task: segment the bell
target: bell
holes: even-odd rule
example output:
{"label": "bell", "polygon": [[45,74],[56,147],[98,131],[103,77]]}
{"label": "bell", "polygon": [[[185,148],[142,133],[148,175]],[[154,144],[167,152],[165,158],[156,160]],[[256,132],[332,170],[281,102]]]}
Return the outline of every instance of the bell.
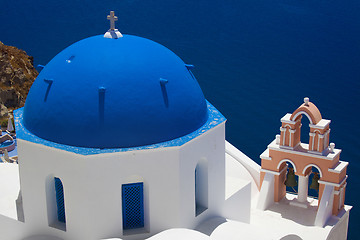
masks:
{"label": "bell", "polygon": [[297,182],[295,176],[294,169],[290,167],[288,173],[287,171],[286,179],[284,184],[288,187],[292,187],[292,188],[296,186],[297,186]]}
{"label": "bell", "polygon": [[312,181],[310,187],[310,189],[313,189],[318,191],[319,189],[319,185],[318,181],[320,178],[318,173],[316,172],[314,172],[314,177],[313,175]]}

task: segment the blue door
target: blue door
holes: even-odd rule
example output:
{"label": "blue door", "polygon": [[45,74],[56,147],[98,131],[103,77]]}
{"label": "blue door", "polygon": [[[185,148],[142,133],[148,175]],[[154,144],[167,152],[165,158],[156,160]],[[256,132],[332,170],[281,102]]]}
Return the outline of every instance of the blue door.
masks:
{"label": "blue door", "polygon": [[57,209],[58,221],[61,222],[65,223],[65,211],[64,200],[63,189],[63,185],[60,179],[58,178],[54,178],[55,182],[56,199],[57,205]]}
{"label": "blue door", "polygon": [[123,229],[129,229],[140,228],[144,227],[144,216],[143,195],[143,182],[137,183],[126,184],[122,185],[122,199]]}

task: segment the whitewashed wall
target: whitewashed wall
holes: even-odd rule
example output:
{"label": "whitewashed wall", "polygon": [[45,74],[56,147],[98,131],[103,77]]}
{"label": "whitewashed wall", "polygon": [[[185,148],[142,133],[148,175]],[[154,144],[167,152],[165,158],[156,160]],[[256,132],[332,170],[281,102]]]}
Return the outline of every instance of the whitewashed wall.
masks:
{"label": "whitewashed wall", "polygon": [[[215,216],[219,216],[225,200],[225,122],[224,122],[190,142],[182,146],[180,153],[180,193],[181,201],[180,199],[181,219],[181,227],[193,228],[210,217]],[[208,209],[199,215],[195,217],[195,169],[198,163],[205,160],[206,159],[208,166]],[[196,184],[202,184],[200,181]]]}
{"label": "whitewashed wall", "polygon": [[[147,237],[169,228],[184,227],[194,228],[201,221],[212,215],[217,213],[224,200],[225,171],[224,166],[225,122],[182,146],[125,152],[99,154],[88,156],[80,155],[18,139],[19,167],[25,220],[25,224],[32,231],[26,234],[47,234],[72,239],[84,239],[91,240],[115,237],[126,239],[139,239]],[[144,181],[144,194],[145,228],[140,230],[145,233],[134,235],[123,235],[122,224],[122,213],[121,184]],[[202,157],[208,161],[209,195],[209,209],[195,218],[195,200],[194,172],[196,165]],[[53,180],[54,176],[60,178],[63,184],[66,214],[66,232],[63,225],[57,223],[56,216],[55,190]]]}

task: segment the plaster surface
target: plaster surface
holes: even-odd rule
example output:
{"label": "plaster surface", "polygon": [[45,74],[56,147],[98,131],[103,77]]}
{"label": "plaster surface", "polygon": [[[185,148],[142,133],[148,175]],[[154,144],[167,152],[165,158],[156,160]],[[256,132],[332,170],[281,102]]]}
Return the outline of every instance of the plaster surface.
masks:
{"label": "plaster surface", "polygon": [[7,217],[18,220],[17,219],[16,202],[15,202],[18,197],[19,192],[20,188],[19,171],[17,164],[5,163],[0,163],[0,214]]}

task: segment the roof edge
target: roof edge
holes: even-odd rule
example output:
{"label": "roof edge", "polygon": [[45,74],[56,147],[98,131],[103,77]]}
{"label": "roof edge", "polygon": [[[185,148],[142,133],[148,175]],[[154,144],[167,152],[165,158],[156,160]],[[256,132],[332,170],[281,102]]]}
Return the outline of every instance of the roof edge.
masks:
{"label": "roof edge", "polygon": [[212,104],[207,101],[208,117],[207,121],[198,129],[193,132],[181,137],[171,140],[154,144],[136,147],[124,148],[93,148],[79,147],[62,144],[57,143],[46,140],[37,136],[32,133],[24,126],[23,121],[23,112],[24,108],[20,108],[14,111],[14,118],[16,131],[17,135],[17,139],[25,140],[30,142],[39,144],[82,155],[90,155],[106,153],[123,152],[142,150],[162,148],[169,147],[175,147],[183,145],[201,135],[209,130],[226,121],[226,119]]}

